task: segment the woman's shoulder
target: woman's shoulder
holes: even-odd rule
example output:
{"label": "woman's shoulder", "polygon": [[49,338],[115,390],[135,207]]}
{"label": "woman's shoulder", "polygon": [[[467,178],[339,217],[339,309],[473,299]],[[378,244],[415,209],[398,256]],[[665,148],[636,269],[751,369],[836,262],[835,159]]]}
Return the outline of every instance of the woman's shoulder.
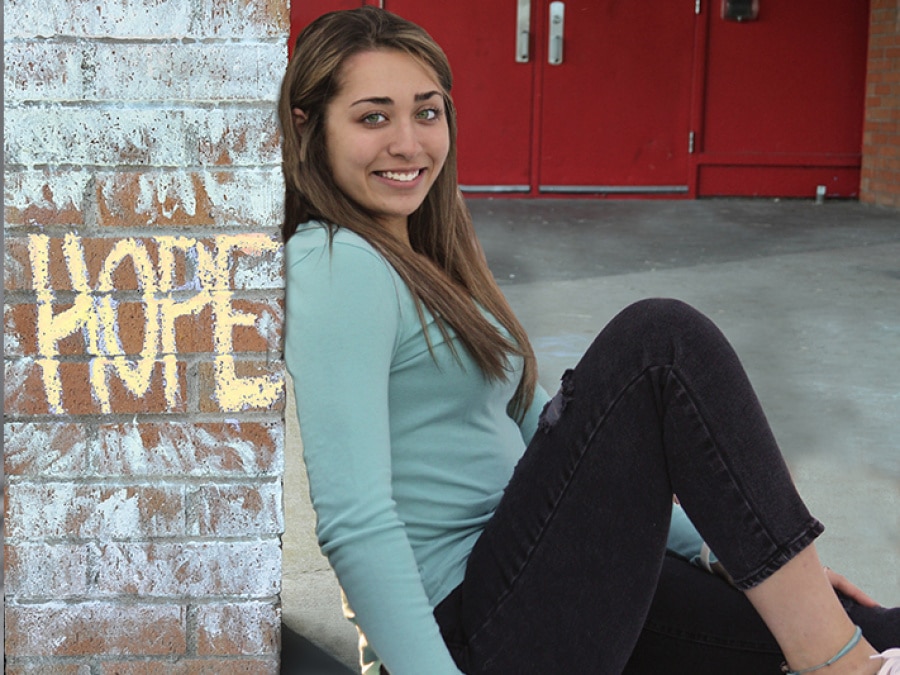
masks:
{"label": "woman's shoulder", "polygon": [[326,252],[331,256],[352,257],[361,256],[374,258],[386,264],[382,257],[366,239],[354,232],[343,227],[331,228],[321,222],[311,221],[300,225],[285,245],[287,265],[290,266],[310,257],[312,254]]}
{"label": "woman's shoulder", "polygon": [[334,280],[338,277],[348,284],[374,284],[379,287],[385,286],[394,289],[397,285],[397,276],[393,268],[365,238],[345,228],[330,228],[319,222],[303,223],[285,244],[285,260],[288,279],[323,279]]}

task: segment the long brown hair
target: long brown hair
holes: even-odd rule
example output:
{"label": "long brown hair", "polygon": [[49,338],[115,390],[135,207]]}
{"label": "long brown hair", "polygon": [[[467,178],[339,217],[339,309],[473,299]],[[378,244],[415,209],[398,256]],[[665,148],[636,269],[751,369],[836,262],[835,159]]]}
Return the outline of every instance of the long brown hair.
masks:
{"label": "long brown hair", "polygon": [[[521,355],[525,362],[523,375],[509,409],[520,420],[532,399],[536,380],[535,358],[525,331],[513,313],[490,272],[457,183],[456,116],[451,96],[452,76],[445,53],[422,28],[387,11],[367,6],[358,9],[326,13],[307,26],[300,34],[282,84],[279,112],[283,135],[283,169],[286,187],[283,237],[286,242],[301,223],[313,220],[324,222],[333,233],[341,226],[362,236],[392,265],[411,291],[424,325],[423,305],[431,312],[441,333],[456,353],[447,327],[451,327],[484,374],[492,380],[509,377],[509,355]],[[339,91],[342,65],[350,55],[372,50],[397,50],[410,55],[433,71],[442,90],[451,144],[444,166],[419,209],[409,216],[408,227],[413,254],[337,187],[329,165],[325,140],[325,114],[327,105]],[[477,305],[488,311],[506,328],[513,340],[505,338],[484,316]],[[293,108],[299,108],[306,114],[302,137],[293,124]]]}

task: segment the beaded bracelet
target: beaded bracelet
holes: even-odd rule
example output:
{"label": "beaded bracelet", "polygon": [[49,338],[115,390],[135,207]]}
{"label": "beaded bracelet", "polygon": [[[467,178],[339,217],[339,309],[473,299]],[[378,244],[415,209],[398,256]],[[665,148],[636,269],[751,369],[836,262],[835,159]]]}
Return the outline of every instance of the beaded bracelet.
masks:
{"label": "beaded bracelet", "polygon": [[862,636],[862,630],[859,626],[855,626],[855,631],[849,642],[835,655],[825,662],[812,667],[797,671],[791,671],[786,662],[782,666],[782,672],[788,675],[800,675],[822,669],[833,664],[852,650],[859,642]]}

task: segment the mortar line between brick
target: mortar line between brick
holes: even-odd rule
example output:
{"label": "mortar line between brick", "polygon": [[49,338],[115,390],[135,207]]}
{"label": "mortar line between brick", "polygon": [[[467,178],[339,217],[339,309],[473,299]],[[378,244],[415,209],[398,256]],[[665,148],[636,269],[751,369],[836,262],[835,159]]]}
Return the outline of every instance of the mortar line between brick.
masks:
{"label": "mortar line between brick", "polygon": [[89,111],[114,111],[131,112],[135,110],[156,110],[172,114],[188,111],[210,111],[247,110],[270,111],[274,116],[277,99],[186,99],[170,98],[124,99],[107,99],[99,98],[93,99],[80,98],[76,99],[10,99],[5,102],[8,110],[36,108],[62,108]]}
{"label": "mortar line between brick", "polygon": [[39,476],[9,476],[8,485],[13,486],[29,485],[38,486],[69,485],[99,488],[177,488],[225,486],[245,486],[276,485],[281,478],[280,474],[274,473],[266,475],[213,476],[191,476],[182,474],[175,480],[171,476],[147,474],[139,475],[100,475],[57,478]]}
{"label": "mortar line between brick", "polygon": [[[153,424],[168,423],[182,425],[187,422],[192,426],[199,424],[230,424],[237,413],[212,412],[208,413],[191,412],[145,413],[131,414],[127,413],[87,415],[12,415],[8,414],[4,416],[4,424],[43,423],[91,423],[97,418],[103,418],[103,425],[115,425],[137,423],[149,423]],[[240,411],[239,416],[240,422],[255,423],[283,423],[284,410],[258,411]]]}
{"label": "mortar line between brick", "polygon": [[29,36],[25,35],[5,36],[4,40],[5,44],[71,44],[76,43],[80,44],[137,45],[164,45],[181,46],[194,44],[199,45],[272,46],[283,47],[287,51],[287,34],[280,34],[250,39],[238,36],[228,37],[197,37],[193,36],[173,37],[122,37],[93,35],[77,35]]}

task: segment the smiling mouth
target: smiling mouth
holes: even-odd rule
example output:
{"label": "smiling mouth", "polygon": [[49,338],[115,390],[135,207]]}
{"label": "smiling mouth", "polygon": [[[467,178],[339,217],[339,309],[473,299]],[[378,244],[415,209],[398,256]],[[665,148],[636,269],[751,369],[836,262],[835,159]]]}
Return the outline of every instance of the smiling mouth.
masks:
{"label": "smiling mouth", "polygon": [[418,170],[408,171],[375,171],[376,175],[392,180],[400,182],[410,182],[418,178],[424,170],[422,168]]}

